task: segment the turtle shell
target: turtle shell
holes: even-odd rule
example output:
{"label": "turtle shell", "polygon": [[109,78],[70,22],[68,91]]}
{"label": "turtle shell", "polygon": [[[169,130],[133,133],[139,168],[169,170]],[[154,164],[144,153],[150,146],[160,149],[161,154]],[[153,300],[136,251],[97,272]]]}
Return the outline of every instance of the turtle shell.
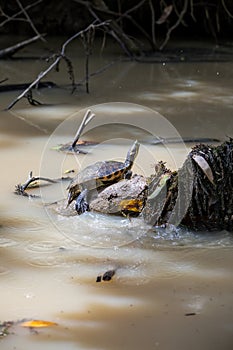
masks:
{"label": "turtle shell", "polygon": [[124,175],[128,168],[123,162],[113,161],[101,161],[89,166],[88,166],[76,175],[69,185],[69,190],[76,186],[80,191],[86,188],[90,190],[111,184],[118,181],[123,178]]}

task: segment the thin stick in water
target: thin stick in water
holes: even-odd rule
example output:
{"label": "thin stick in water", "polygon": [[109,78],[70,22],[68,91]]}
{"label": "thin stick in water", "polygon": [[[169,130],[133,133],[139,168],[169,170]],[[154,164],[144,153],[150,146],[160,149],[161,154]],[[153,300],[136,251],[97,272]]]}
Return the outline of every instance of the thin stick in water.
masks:
{"label": "thin stick in water", "polygon": [[88,109],[85,114],[82,121],[76,134],[74,138],[73,142],[71,146],[72,148],[76,148],[75,147],[83,131],[86,126],[95,116],[95,114],[91,112],[92,111]]}

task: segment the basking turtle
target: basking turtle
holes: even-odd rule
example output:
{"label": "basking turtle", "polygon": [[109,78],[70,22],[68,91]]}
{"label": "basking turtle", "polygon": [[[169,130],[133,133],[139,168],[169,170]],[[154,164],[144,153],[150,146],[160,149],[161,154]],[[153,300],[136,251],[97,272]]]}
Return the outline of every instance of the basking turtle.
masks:
{"label": "basking turtle", "polygon": [[73,178],[68,188],[69,191],[68,196],[68,205],[74,200],[76,199],[76,205],[75,207],[78,214],[81,214],[89,209],[88,201],[91,193],[93,190],[102,188],[117,182],[124,178],[130,178],[132,174],[131,168],[138,153],[139,148],[140,144],[136,140],[129,150],[127,154],[125,162],[113,161],[103,161],[97,162],[92,165],[86,167]]}

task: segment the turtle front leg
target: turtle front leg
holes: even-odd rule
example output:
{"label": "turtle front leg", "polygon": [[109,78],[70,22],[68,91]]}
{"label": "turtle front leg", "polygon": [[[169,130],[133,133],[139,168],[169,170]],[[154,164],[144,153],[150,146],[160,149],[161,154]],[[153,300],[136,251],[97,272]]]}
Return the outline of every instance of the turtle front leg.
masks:
{"label": "turtle front leg", "polygon": [[128,180],[131,179],[132,175],[132,171],[131,170],[127,170],[124,175],[124,178]]}
{"label": "turtle front leg", "polygon": [[89,205],[87,201],[87,194],[88,190],[86,189],[80,193],[76,199],[75,208],[77,212],[79,215],[87,211],[89,211]]}

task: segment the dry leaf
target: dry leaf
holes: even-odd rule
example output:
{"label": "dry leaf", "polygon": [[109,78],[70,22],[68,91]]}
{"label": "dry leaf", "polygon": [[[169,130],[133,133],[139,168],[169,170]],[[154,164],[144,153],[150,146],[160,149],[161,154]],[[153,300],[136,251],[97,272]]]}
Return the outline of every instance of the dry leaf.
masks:
{"label": "dry leaf", "polygon": [[37,328],[49,327],[57,325],[57,323],[48,321],[40,320],[28,320],[30,321],[26,321],[20,324],[22,327]]}
{"label": "dry leaf", "polygon": [[161,16],[156,22],[156,24],[160,24],[164,23],[171,13],[173,8],[173,7],[174,6],[170,5],[166,7],[165,7],[163,12]]}
{"label": "dry leaf", "polygon": [[130,212],[139,213],[142,211],[144,203],[143,200],[139,199],[125,199],[120,202],[120,207],[122,211]]}
{"label": "dry leaf", "polygon": [[149,200],[153,199],[158,196],[160,192],[161,192],[163,188],[164,189],[167,182],[171,177],[171,174],[163,174],[161,177],[161,178],[156,188],[155,189],[148,197]]}
{"label": "dry leaf", "polygon": [[202,156],[198,155],[193,155],[193,159],[198,165],[202,170],[211,183],[214,185],[214,178],[213,173],[207,161]]}

